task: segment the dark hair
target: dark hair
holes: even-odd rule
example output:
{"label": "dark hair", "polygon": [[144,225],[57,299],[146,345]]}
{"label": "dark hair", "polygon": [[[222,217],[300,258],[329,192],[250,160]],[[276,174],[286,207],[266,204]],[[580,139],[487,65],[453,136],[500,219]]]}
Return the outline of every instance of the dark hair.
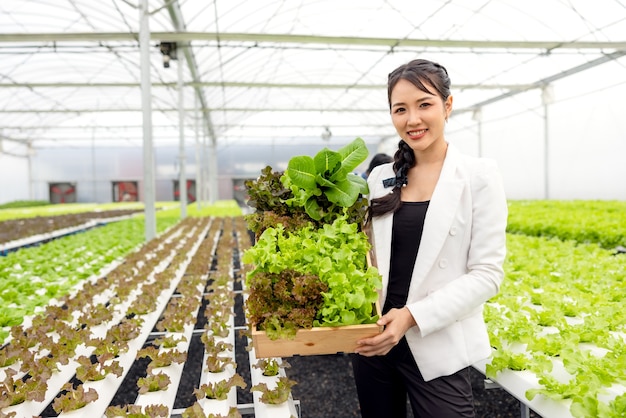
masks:
{"label": "dark hair", "polygon": [[[419,89],[430,94],[434,94],[427,86],[433,87],[444,103],[450,95],[450,80],[446,69],[438,63],[422,59],[416,59],[402,65],[390,73],[388,77],[388,102],[391,110],[391,95],[394,88],[401,79],[409,81]],[[401,207],[401,196],[400,189],[408,183],[407,176],[408,170],[416,164],[413,150],[401,139],[398,145],[398,149],[394,155],[395,184],[392,193],[379,198],[372,199],[369,210],[368,221],[373,217],[396,211]]]}
{"label": "dark hair", "polygon": [[367,176],[371,173],[372,169],[382,164],[383,164],[395,161],[394,160],[390,155],[383,153],[377,153],[372,159],[366,171]]}

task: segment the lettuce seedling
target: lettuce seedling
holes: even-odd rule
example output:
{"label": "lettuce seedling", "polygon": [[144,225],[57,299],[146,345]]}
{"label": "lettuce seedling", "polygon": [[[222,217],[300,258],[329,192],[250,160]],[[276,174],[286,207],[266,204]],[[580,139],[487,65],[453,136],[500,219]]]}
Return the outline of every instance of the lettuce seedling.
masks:
{"label": "lettuce seedling", "polygon": [[269,389],[266,383],[260,383],[252,387],[251,391],[263,392],[260,398],[260,401],[266,404],[277,405],[284,403],[288,400],[291,392],[291,388],[297,384],[297,382],[286,377],[279,377],[276,383],[276,387],[273,389]]}
{"label": "lettuce seedling", "polygon": [[159,405],[147,405],[145,408],[139,405],[109,406],[104,413],[107,418],[116,418],[120,417],[137,418],[167,418],[170,416],[169,409],[167,406],[161,404]]}
{"label": "lettuce seedling", "polygon": [[60,414],[62,412],[67,412],[79,409],[92,402],[98,399],[98,392],[93,388],[91,388],[86,392],[82,384],[74,388],[71,382],[66,382],[62,388],[62,392],[65,391],[62,395],[56,398],[53,402],[52,406],[55,411]]}
{"label": "lettuce seedling", "polygon": [[213,355],[207,357],[205,364],[208,372],[213,373],[219,373],[224,371],[228,365],[232,365],[232,366],[236,367],[236,364],[232,357]]}
{"label": "lettuce seedling", "polygon": [[164,390],[166,390],[171,382],[169,375],[162,373],[154,374],[149,372],[146,377],[138,379],[137,384],[139,394],[144,394],[150,392],[154,392]]}
{"label": "lettuce seedling", "polygon": [[148,366],[148,372],[152,371],[155,368],[166,367],[174,363],[184,363],[187,357],[187,352],[182,352],[178,350],[162,351],[153,346],[150,346],[137,351],[137,358],[141,358],[148,357],[152,359]]}
{"label": "lettuce seedling", "polygon": [[199,389],[194,389],[194,394],[198,400],[207,398],[209,399],[226,400],[232,387],[239,387],[243,389],[247,386],[242,376],[236,373],[229,379],[225,379],[217,382],[202,384]]}
{"label": "lettuce seedling", "polygon": [[47,388],[46,379],[39,379],[31,377],[25,380],[20,378],[14,380],[14,376],[18,373],[9,367],[5,372],[5,377],[4,381],[0,382],[0,409],[10,406],[17,405],[29,400],[40,402],[44,400]]}
{"label": "lettuce seedling", "polygon": [[281,368],[287,368],[291,367],[290,364],[283,360],[280,364],[275,358],[268,358],[266,359],[259,359],[253,367],[257,368],[262,370],[262,374],[269,377],[272,376],[277,376],[279,373]]}
{"label": "lettuce seedling", "polygon": [[192,405],[184,410],[182,414],[182,418],[241,418],[241,415],[237,408],[238,407],[230,407],[229,410],[228,415],[225,416],[220,414],[216,414],[210,413],[206,415],[203,409],[197,402]]}
{"label": "lettuce seedling", "polygon": [[217,341],[215,337],[206,332],[201,335],[201,340],[204,345],[206,352],[208,356],[212,356],[220,354],[222,352],[229,350],[233,351],[233,345],[222,341]]}
{"label": "lettuce seedling", "polygon": [[83,382],[90,381],[96,381],[104,379],[108,373],[112,373],[119,377],[123,374],[123,369],[117,360],[113,360],[110,364],[106,364],[108,361],[113,359],[113,355],[110,353],[106,353],[96,357],[94,364],[89,356],[81,356],[76,360],[80,365],[76,370],[76,375],[77,379]]}

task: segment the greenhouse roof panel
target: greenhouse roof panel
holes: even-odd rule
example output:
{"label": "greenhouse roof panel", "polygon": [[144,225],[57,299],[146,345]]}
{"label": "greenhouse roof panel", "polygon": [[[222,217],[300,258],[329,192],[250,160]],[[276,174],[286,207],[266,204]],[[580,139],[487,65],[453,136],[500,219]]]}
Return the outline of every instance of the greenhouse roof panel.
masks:
{"label": "greenhouse roof panel", "polygon": [[[389,71],[413,58],[422,57],[441,62],[450,72],[455,98],[455,116],[542,86],[550,82],[626,56],[626,5],[623,0],[573,1],[457,0],[418,2],[411,0],[319,0],[315,1],[251,0],[149,0],[150,75],[155,142],[177,140],[179,94],[177,89],[179,60],[172,60],[166,69],[160,43],[177,42],[177,55],[185,57],[183,67],[185,130],[192,142],[199,117],[210,126],[216,141],[225,143],[230,136],[291,138],[298,135],[317,136],[329,126],[336,135],[386,137],[392,134],[387,107],[386,81]],[[0,138],[36,144],[84,138],[88,142],[112,137],[141,144],[142,106],[139,36],[141,0],[3,0],[0,5]],[[203,115],[196,106],[205,106]]]}

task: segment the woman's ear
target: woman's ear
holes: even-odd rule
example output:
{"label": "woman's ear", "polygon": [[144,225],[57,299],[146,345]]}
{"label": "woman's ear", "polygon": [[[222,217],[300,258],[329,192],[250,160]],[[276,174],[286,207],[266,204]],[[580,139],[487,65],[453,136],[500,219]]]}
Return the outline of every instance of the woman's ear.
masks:
{"label": "woman's ear", "polygon": [[452,111],[453,100],[453,96],[451,94],[446,100],[444,104],[445,112],[445,117],[446,121],[447,121]]}

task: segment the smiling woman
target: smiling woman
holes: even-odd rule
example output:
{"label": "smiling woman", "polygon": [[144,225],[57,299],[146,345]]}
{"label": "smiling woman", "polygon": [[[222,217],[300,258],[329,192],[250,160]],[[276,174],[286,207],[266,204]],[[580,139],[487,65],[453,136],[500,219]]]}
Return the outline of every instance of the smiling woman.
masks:
{"label": "smiling woman", "polygon": [[507,203],[499,173],[493,161],[465,156],[444,139],[444,126],[452,110],[449,75],[444,67],[432,61],[417,59],[401,66],[388,75],[388,97],[392,121],[401,139],[393,162],[377,166],[368,177],[371,232],[378,267],[384,281],[380,299],[383,315],[376,324],[386,327],[380,335],[360,340],[352,360],[362,417],[405,417],[408,399],[415,414],[421,416],[456,417],[475,417],[469,367],[475,362],[488,357],[491,350],[486,326],[482,316],[482,305],[497,293],[503,276]]}

